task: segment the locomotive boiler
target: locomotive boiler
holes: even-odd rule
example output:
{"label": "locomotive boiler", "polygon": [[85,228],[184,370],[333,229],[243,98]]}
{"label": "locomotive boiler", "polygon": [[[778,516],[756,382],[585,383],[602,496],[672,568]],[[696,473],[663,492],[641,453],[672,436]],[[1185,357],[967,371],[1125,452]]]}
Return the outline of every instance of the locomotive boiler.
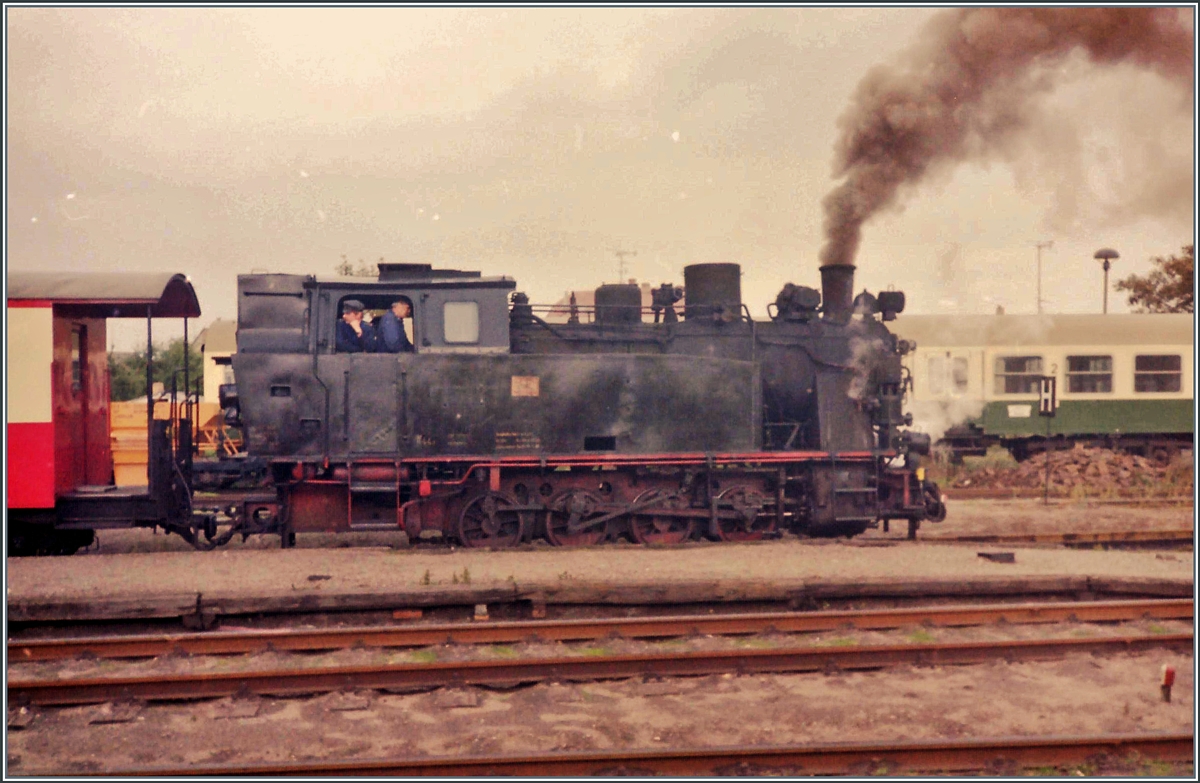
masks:
{"label": "locomotive boiler", "polygon": [[[644,544],[681,542],[694,538],[745,540],[790,532],[815,536],[851,536],[890,520],[906,520],[913,536],[921,521],[945,516],[940,494],[918,463],[929,438],[903,429],[911,420],[901,410],[907,384],[900,357],[912,348],[884,325],[904,309],[902,292],[853,295],[853,266],[821,267],[821,290],[788,284],[768,308],[769,320],[754,320],[742,302],[737,264],[697,264],[685,268],[682,288],[667,284],[653,290],[647,305],[637,285],[605,285],[596,290],[594,306],[534,306],[511,279],[415,264],[380,264],[377,279],[256,273],[239,277],[236,388],[223,403],[244,431],[248,453],[269,460],[275,496],[248,501],[218,541],[236,533],[278,533],[287,547],[297,532],[401,529],[413,540],[439,536],[468,546],[503,547],[538,538],[557,545],[587,545],[622,537]],[[348,301],[371,317],[400,301],[406,303],[412,352],[339,352],[334,332]]]}

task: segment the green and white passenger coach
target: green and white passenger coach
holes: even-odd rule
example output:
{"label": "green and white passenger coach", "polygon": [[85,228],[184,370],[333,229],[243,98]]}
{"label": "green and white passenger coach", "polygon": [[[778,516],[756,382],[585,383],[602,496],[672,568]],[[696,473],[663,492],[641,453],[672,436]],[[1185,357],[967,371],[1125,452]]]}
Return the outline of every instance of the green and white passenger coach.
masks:
{"label": "green and white passenger coach", "polygon": [[[1192,314],[1075,315],[901,316],[892,327],[901,338],[917,343],[904,362],[911,375],[910,406],[915,422],[957,457],[982,454],[994,443],[1009,449],[1018,460],[1045,449],[1067,448],[1076,443],[1118,449],[1166,460],[1194,444],[1194,327]],[[1053,417],[1039,416],[1040,381],[1044,375],[1056,378],[1057,408]]]}

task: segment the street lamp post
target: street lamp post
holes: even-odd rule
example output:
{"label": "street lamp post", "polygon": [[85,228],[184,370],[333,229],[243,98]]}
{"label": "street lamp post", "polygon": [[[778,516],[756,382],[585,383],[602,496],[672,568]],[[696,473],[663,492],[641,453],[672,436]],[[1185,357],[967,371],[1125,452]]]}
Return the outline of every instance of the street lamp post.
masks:
{"label": "street lamp post", "polygon": [[1041,254],[1043,249],[1049,249],[1053,247],[1053,240],[1042,242],[1036,242],[1035,245],[1037,253],[1037,313],[1041,315],[1043,302],[1042,295],[1042,263]]}
{"label": "street lamp post", "polygon": [[1119,253],[1113,249],[1107,248],[1102,248],[1094,253],[1094,258],[1102,261],[1104,273],[1103,314],[1107,314],[1108,274],[1111,267],[1111,260],[1119,258]]}

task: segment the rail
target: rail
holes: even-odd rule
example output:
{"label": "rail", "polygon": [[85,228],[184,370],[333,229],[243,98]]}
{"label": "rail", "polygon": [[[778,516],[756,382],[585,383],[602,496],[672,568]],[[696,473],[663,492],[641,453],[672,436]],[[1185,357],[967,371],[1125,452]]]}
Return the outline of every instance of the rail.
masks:
{"label": "rail", "polygon": [[867,773],[998,771],[1006,774],[1014,768],[1081,765],[1102,756],[1186,763],[1193,759],[1194,737],[1193,733],[1165,733],[1111,734],[1092,736],[1010,737],[798,745],[566,752],[442,758],[343,760],[148,767],[111,771],[112,777],[241,776],[445,776],[468,777],[499,775],[532,777],[669,775],[677,776],[755,775],[782,770],[797,776]]}
{"label": "rail", "polygon": [[8,695],[11,704],[68,705],[132,699],[147,700],[203,699],[247,694],[286,696],[355,689],[429,688],[470,685],[505,686],[554,680],[592,680],[643,677],[703,676],[733,672],[744,674],[874,669],[900,665],[957,665],[983,662],[999,658],[1011,661],[1052,659],[1071,653],[1127,653],[1153,649],[1192,650],[1192,632],[1107,637],[831,647],[819,646],[748,650],[627,654],[596,657],[587,655],[364,666],[341,666],[297,669],[285,668],[229,672],[172,673],[138,676],[20,679],[9,668]]}
{"label": "rail", "polygon": [[1058,544],[1068,546],[1149,544],[1174,544],[1193,543],[1195,539],[1195,530],[1189,529],[1124,531],[1106,531],[1071,533],[1049,533],[958,535],[954,536],[932,535],[923,537],[924,542],[994,543],[998,544],[1027,543]]}
{"label": "rail", "polygon": [[273,649],[280,651],[307,651],[375,647],[414,647],[444,644],[494,644],[527,641],[582,641],[618,636],[626,638],[667,638],[694,635],[739,635],[772,632],[797,633],[844,629],[881,630],[919,624],[942,627],[964,627],[991,623],[1030,624],[1068,621],[1107,622],[1142,619],[1191,619],[1195,611],[1191,599],[1132,600],[943,606],[895,609],[797,612],[730,613],[717,615],[680,615],[653,617],[425,624],[411,626],[225,631],[180,634],[43,639],[7,642],[9,662],[59,660],[86,654],[101,658],[140,658],[179,652],[190,654],[245,654]]}

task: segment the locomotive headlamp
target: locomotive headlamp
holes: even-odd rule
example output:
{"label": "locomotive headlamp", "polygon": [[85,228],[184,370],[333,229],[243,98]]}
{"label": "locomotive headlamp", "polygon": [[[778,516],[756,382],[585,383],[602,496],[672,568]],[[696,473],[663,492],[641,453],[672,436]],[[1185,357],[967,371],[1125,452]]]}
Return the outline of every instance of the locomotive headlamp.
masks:
{"label": "locomotive headlamp", "polygon": [[218,399],[220,408],[225,409],[239,406],[239,397],[236,384],[222,384],[218,386]]}
{"label": "locomotive headlamp", "polygon": [[895,316],[903,311],[905,307],[905,294],[901,291],[881,291],[877,298],[879,310],[882,312],[882,320],[887,321],[894,320]]}

